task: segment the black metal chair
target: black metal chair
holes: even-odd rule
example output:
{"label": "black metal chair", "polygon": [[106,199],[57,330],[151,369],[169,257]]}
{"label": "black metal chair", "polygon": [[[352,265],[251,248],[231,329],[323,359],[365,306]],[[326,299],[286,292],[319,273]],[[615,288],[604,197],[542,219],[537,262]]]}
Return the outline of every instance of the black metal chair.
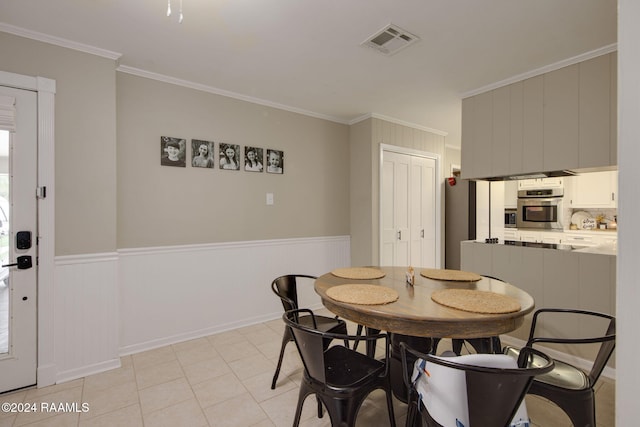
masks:
{"label": "black metal chair", "polygon": [[[614,316],[597,312],[574,309],[543,308],[538,310],[534,313],[527,346],[542,343],[550,343],[576,345],[600,344],[594,363],[588,373],[574,366],[555,359],[555,368],[549,373],[536,378],[530,387],[529,394],[539,395],[555,403],[568,415],[575,427],[596,426],[594,387],[612,354],[615,347],[616,326]],[[603,323],[603,335],[585,338],[549,337],[537,335],[539,322],[544,322],[544,317],[554,316],[559,315],[570,316],[582,324],[590,320],[596,319]],[[517,355],[520,350],[508,346],[503,350],[506,354]],[[556,321],[566,322],[566,318],[560,319],[556,317]]]}
{"label": "black metal chair", "polygon": [[[516,415],[526,417],[526,412],[521,409],[521,404],[535,376],[551,371],[554,365],[553,361],[543,353],[528,347],[523,348],[518,360],[502,354],[476,354],[453,357],[440,357],[418,352],[401,342],[401,348],[404,372],[415,372],[411,379],[405,374],[405,381],[409,395],[406,426],[419,425],[418,413],[422,415],[421,420],[429,427],[450,427],[454,426],[475,427],[508,427]],[[415,369],[408,370],[407,358],[409,354],[416,358]],[[531,363],[533,356],[536,363]]]}
{"label": "black metal chair", "polygon": [[[304,365],[304,375],[301,384],[293,426],[298,426],[304,401],[308,395],[315,394],[319,402],[318,417],[322,417],[320,402],[326,407],[330,417],[332,426],[354,426],[359,409],[366,398],[375,389],[385,390],[390,426],[395,427],[389,366],[389,342],[387,333],[364,336],[333,333],[318,330],[315,316],[310,309],[288,310],[283,316],[283,320],[290,329]],[[378,360],[349,348],[349,342],[367,341],[385,339],[385,359]],[[299,321],[304,316],[312,320],[312,325],[308,326]],[[335,344],[327,348],[324,343],[329,339]],[[341,341],[345,341],[344,347]]]}
{"label": "black metal chair", "polygon": [[[316,279],[317,277],[309,275],[297,274],[291,274],[278,277],[272,281],[271,287],[273,291],[281,300],[285,312],[291,310],[298,309],[297,278]],[[318,330],[347,334],[347,326],[345,322],[337,318],[322,316],[315,316],[315,320]],[[287,344],[294,340],[288,327],[285,326],[278,363],[272,380],[271,389],[275,389],[281,368],[284,354]],[[310,326],[312,322],[310,317],[306,316],[300,316],[300,323]],[[326,344],[328,347],[329,341]]]}

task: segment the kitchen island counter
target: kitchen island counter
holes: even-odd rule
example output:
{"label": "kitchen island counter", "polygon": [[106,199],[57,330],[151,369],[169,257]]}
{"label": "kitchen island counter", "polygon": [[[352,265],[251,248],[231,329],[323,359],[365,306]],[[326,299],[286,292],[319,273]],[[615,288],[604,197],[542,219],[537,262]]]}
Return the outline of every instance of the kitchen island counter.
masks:
{"label": "kitchen island counter", "polygon": [[[604,248],[584,246],[565,250],[554,249],[545,244],[529,244],[525,245],[493,244],[471,241],[461,242],[461,269],[504,280],[522,289],[534,297],[536,308],[551,307],[561,307],[580,308],[611,314],[615,314],[616,254],[609,248],[610,254]],[[518,338],[526,340],[526,334],[524,330]]]}
{"label": "kitchen island counter", "polygon": [[467,241],[461,243],[473,243],[487,245],[492,245],[511,246],[532,248],[557,250],[564,251],[573,251],[575,252],[608,255],[616,256],[617,252],[617,246],[616,241],[610,241],[598,244],[574,244],[554,243],[530,242],[515,240],[499,240],[496,242],[492,243],[477,241]]}

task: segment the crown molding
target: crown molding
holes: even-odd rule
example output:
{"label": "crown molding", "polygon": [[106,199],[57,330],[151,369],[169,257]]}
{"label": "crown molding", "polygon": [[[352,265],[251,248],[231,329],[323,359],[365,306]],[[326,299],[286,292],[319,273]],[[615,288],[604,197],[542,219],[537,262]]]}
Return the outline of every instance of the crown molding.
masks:
{"label": "crown molding", "polygon": [[121,58],[122,54],[88,45],[65,39],[29,30],[23,28],[0,22],[0,31],[50,44],[75,50],[91,54],[116,61]]}
{"label": "crown molding", "polygon": [[514,76],[473,90],[460,94],[461,99],[467,98],[476,95],[483,93],[514,83],[559,69],[571,65],[613,52],[617,50],[617,43],[615,43],[595,50],[584,53],[555,63]]}
{"label": "crown molding", "polygon": [[137,76],[167,83],[231,98],[278,109],[300,114],[312,117],[348,125],[348,121],[332,116],[322,114],[265,100],[221,89],[168,76],[132,67],[120,65],[115,69],[117,71]]}
{"label": "crown molding", "polygon": [[446,137],[448,134],[448,132],[404,121],[387,116],[375,113],[368,113],[358,117],[348,122],[349,125],[352,125],[368,119],[370,118],[374,118],[397,124],[408,127],[432,133]]}

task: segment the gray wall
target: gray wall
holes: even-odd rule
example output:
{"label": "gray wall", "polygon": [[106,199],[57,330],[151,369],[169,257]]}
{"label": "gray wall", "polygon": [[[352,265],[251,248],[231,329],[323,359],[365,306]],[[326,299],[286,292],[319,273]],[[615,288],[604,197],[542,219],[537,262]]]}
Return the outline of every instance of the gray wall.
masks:
{"label": "gray wall", "polygon": [[24,75],[45,77],[56,81],[55,118],[56,240],[56,255],[110,252],[116,251],[116,74],[114,61],[0,32],[0,70]]}
{"label": "gray wall", "polygon": [[456,165],[461,166],[461,150],[458,148],[454,148],[447,146],[445,149],[445,160],[443,163],[444,166],[443,171],[445,177],[451,176],[451,166],[455,164]]}
{"label": "gray wall", "polygon": [[373,169],[377,167],[375,160],[378,156],[374,152],[372,146],[372,119],[367,119],[351,126],[350,131],[350,147],[351,151],[350,172],[351,203],[350,218],[351,246],[351,260],[353,265],[371,265],[378,248],[373,248],[372,239],[375,226],[373,222],[372,212],[378,207],[374,205],[371,181],[373,174]]}
{"label": "gray wall", "polygon": [[[349,130],[348,126],[116,72],[116,61],[0,32],[1,70],[13,73],[50,78],[56,81],[55,141],[56,145],[56,256],[112,252],[124,248],[281,238],[349,235]],[[281,175],[214,169],[160,167],[160,136],[191,138],[278,149],[285,152],[285,173]],[[265,206],[266,192],[274,193],[275,205]]]}
{"label": "gray wall", "polygon": [[[348,126],[122,73],[117,74],[118,160],[118,248],[122,248],[302,237],[349,235],[349,131]],[[276,174],[221,170],[217,163],[214,169],[160,166],[160,136],[187,138],[187,160],[191,159],[191,139],[197,139],[275,149],[284,151],[284,175]],[[266,206],[266,192],[274,193],[274,205]]]}

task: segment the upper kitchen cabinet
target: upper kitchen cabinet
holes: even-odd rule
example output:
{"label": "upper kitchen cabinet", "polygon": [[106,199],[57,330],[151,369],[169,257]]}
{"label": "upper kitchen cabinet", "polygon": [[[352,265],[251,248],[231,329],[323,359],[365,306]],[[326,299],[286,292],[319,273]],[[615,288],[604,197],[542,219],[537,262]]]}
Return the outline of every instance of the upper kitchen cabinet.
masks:
{"label": "upper kitchen cabinet", "polygon": [[462,178],[475,177],[487,178],[492,176],[493,171],[492,167],[493,163],[492,159],[493,123],[493,92],[488,92],[470,98],[464,99],[462,104],[463,116],[467,115],[467,120],[463,120],[462,127],[462,138],[468,140],[468,149],[461,152],[461,161],[464,166],[461,170]]}
{"label": "upper kitchen cabinet", "polygon": [[532,172],[538,172],[543,170],[543,82],[543,78],[541,75],[522,81],[523,89],[523,103],[522,112],[523,116],[522,121],[523,125],[523,144],[521,166],[520,170],[512,170],[511,174],[516,174]]}
{"label": "upper kitchen cabinet", "polygon": [[544,101],[543,116],[543,167],[541,171],[552,171],[578,168],[579,142],[579,80],[580,70],[577,64],[544,74],[543,96]]}
{"label": "upper kitchen cabinet", "polygon": [[584,208],[617,208],[617,203],[618,171],[603,171],[597,172],[585,173],[571,177],[564,178],[567,185],[565,189],[565,199],[568,198],[571,209]]}
{"label": "upper kitchen cabinet", "polygon": [[518,190],[534,189],[551,188],[563,188],[564,181],[562,177],[550,177],[548,178],[536,178],[520,180],[517,181],[517,186]]}
{"label": "upper kitchen cabinet", "polygon": [[510,136],[511,131],[510,124],[510,107],[511,95],[509,86],[505,86],[491,92],[492,96],[492,118],[493,122],[492,127],[493,140],[491,145],[492,149],[492,161],[491,176],[497,176],[508,175],[510,172],[510,147],[511,143]]}
{"label": "upper kitchen cabinet", "polygon": [[616,123],[615,110],[617,89],[611,81],[615,82],[615,73],[616,59],[615,54],[598,57],[581,63],[579,77],[579,151],[578,168],[585,168],[600,167],[604,165],[617,165],[616,152],[616,142],[615,131]]}
{"label": "upper kitchen cabinet", "polygon": [[616,118],[617,86],[616,77],[617,53],[610,53],[464,99],[462,113],[462,178],[482,179],[541,172],[603,168],[617,165]]}

